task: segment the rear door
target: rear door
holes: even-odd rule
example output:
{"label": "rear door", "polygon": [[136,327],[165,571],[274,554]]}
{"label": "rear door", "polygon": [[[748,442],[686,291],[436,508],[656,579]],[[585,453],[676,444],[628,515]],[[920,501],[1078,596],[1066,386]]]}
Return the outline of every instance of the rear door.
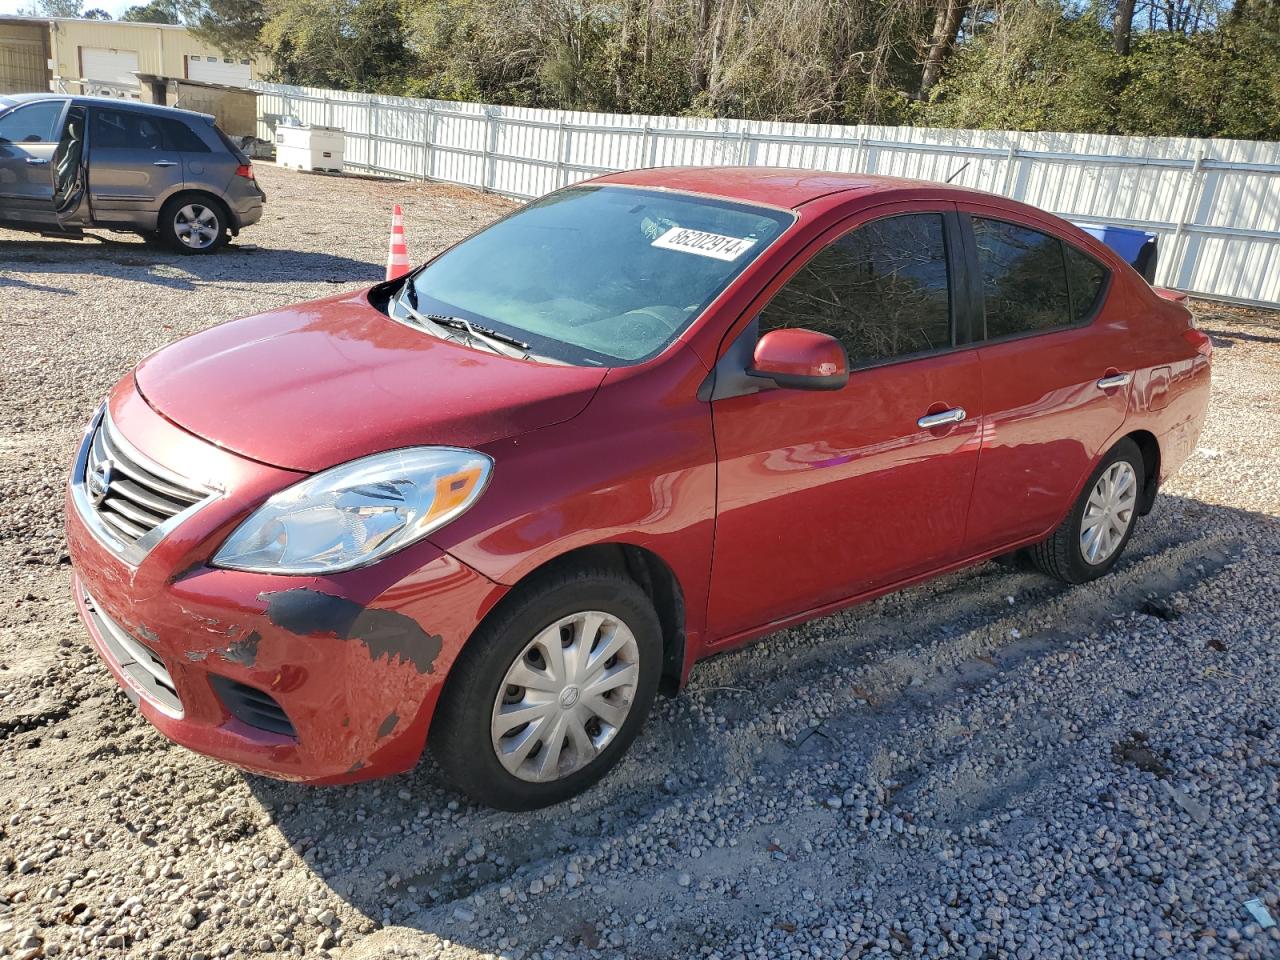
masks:
{"label": "rear door", "polygon": [[1097,457],[1125,420],[1132,371],[1125,366],[1130,348],[1129,322],[1123,311],[1106,309],[1107,268],[1053,234],[1048,226],[980,206],[961,204],[979,309],[978,328],[986,417],[969,524],[968,554],[976,554],[1050,532],[1066,514]]}
{"label": "rear door", "polygon": [[20,104],[0,116],[0,221],[57,225],[54,204],[54,159],[63,116],[68,100],[52,99]]}
{"label": "rear door", "polygon": [[841,391],[765,390],[713,399],[712,410],[718,461],[717,518],[708,623],[711,634],[726,637],[823,607],[943,566],[959,557],[977,458],[983,399],[977,350],[963,341],[957,286],[951,281],[960,248],[953,206],[900,204],[874,211],[825,235],[741,336],[751,339],[744,356],[750,357],[757,336],[781,327],[808,328],[831,334],[844,342],[853,370]]}
{"label": "rear door", "polygon": [[154,112],[94,105],[90,110],[89,133],[89,189],[94,219],[99,222],[122,223],[149,229],[154,228],[159,210],[166,198],[183,185],[182,154],[167,143],[165,136],[162,115]]}

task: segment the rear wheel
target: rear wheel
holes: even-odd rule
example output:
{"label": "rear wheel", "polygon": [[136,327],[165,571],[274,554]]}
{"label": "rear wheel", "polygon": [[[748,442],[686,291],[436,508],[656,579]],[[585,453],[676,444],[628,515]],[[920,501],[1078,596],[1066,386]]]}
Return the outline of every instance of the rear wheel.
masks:
{"label": "rear wheel", "polygon": [[654,608],[643,590],[625,575],[605,568],[561,572],[524,586],[512,602],[479,628],[453,668],[431,732],[431,748],[450,782],[477,801],[504,810],[528,810],[560,802],[592,786],[617,763],[645,721],[657,689],[662,657],[661,629]]}
{"label": "rear wheel", "polygon": [[1033,563],[1043,572],[1069,583],[1081,583],[1101,577],[1117,562],[1133,531],[1141,499],[1144,464],[1140,448],[1127,438],[1116,445],[1093,472],[1071,512],[1054,534],[1028,551]]}
{"label": "rear wheel", "polygon": [[195,195],[183,195],[170,200],[161,211],[158,224],[160,237],[169,246],[183,253],[192,254],[211,252],[227,242],[229,226],[225,209],[221,204],[211,198]]}

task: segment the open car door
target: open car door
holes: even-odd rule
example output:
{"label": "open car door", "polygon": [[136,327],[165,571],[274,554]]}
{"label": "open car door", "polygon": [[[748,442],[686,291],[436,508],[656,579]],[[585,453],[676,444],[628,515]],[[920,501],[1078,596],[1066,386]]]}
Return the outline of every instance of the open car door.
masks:
{"label": "open car door", "polygon": [[0,115],[0,222],[57,227],[58,221],[54,208],[53,165],[54,155],[58,148],[57,134],[69,101],[63,99],[50,99],[21,103]]}
{"label": "open car door", "polygon": [[85,107],[73,104],[68,110],[63,125],[62,132],[52,163],[53,202],[54,214],[60,227],[71,230],[88,224],[91,218],[87,200],[88,154],[86,147],[87,116]]}

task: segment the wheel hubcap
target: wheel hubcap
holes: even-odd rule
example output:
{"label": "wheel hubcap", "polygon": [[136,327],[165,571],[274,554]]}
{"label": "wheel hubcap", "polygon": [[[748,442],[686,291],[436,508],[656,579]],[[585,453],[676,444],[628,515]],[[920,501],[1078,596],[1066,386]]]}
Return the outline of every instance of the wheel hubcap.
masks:
{"label": "wheel hubcap", "polygon": [[1083,558],[1092,565],[1104,563],[1115,553],[1132,523],[1137,499],[1137,478],[1132,466],[1126,461],[1118,461],[1105,470],[1092,489],[1081,522],[1080,547]]}
{"label": "wheel hubcap", "polygon": [[541,782],[557,780],[587,765],[616,737],[631,709],[639,676],[639,649],[632,631],[616,617],[599,611],[586,611],[562,618],[537,634],[509,667],[495,701],[491,724],[491,743],[504,769],[524,781]]}
{"label": "wheel hubcap", "polygon": [[178,238],[184,245],[193,249],[203,249],[209,247],[217,238],[220,229],[220,225],[216,214],[212,209],[200,204],[188,204],[179,210],[175,218],[175,232]]}

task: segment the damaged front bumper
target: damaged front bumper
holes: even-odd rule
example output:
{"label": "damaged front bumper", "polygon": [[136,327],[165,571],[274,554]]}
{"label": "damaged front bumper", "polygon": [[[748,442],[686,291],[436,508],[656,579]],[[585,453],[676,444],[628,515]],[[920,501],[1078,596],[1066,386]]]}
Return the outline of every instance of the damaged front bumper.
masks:
{"label": "damaged front bumper", "polygon": [[176,471],[178,463],[199,472],[198,480],[226,491],[173,527],[143,555],[127,559],[99,533],[75,487],[86,479],[73,473],[67,496],[67,538],[74,571],[73,591],[84,622],[109,670],[150,722],[175,743],[256,772],[296,781],[340,783],[398,773],[418,763],[446,673],[472,630],[505,590],[428,543],[419,543],[371,567],[325,578],[266,575],[211,568],[205,562],[235,525],[273,491],[296,479],[296,475],[240,458],[198,440],[156,415],[128,384],[114,391],[109,407],[115,428],[150,460]]}

